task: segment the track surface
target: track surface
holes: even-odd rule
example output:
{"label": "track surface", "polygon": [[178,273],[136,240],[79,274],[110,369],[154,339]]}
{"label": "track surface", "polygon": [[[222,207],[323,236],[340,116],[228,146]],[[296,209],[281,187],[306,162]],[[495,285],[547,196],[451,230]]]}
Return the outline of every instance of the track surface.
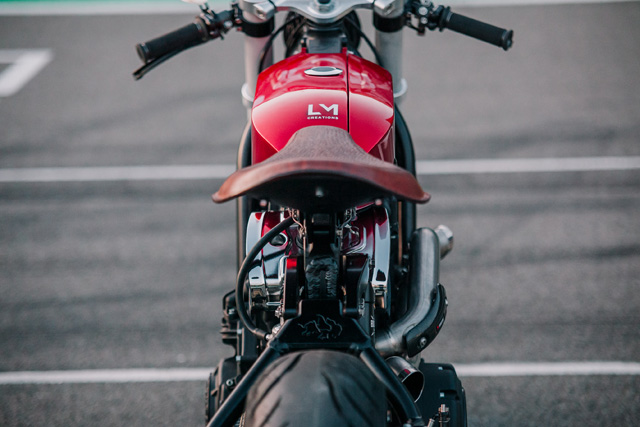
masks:
{"label": "track surface", "polygon": [[[220,297],[233,286],[233,205],[214,206],[209,199],[221,180],[7,183],[0,184],[0,371],[207,367],[230,352],[219,343]],[[423,353],[426,360],[458,363],[640,361],[640,171],[619,171],[421,176],[421,182],[434,199],[420,210],[420,226],[450,225],[456,236],[456,249],[443,263],[440,274],[450,299],[449,316],[441,336]],[[640,3],[634,3],[457,9],[461,12],[516,30],[515,47],[508,53],[452,33],[432,33],[421,39],[406,31],[406,75],[412,90],[403,105],[420,160],[640,156]],[[0,49],[51,49],[54,59],[15,95],[0,99],[0,168],[232,164],[245,113],[238,96],[242,77],[241,36],[232,33],[224,41],[187,52],[134,84],[129,72],[138,66],[133,45],[190,21],[189,15],[164,16],[0,17]],[[465,377],[471,426],[634,425],[640,417],[640,375],[565,376]],[[0,425],[198,425],[202,422],[204,381],[199,382],[0,385]]]}

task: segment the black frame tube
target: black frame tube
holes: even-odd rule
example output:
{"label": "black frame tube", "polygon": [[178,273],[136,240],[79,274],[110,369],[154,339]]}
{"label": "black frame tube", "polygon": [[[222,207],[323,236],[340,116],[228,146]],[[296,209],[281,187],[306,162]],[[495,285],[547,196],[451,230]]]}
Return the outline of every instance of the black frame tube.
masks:
{"label": "black frame tube", "polygon": [[[395,108],[395,134],[396,138],[395,151],[396,159],[399,166],[416,176],[416,168],[414,147],[408,127],[405,120],[397,106]],[[416,228],[416,204],[408,201],[400,201],[401,209],[400,218],[402,229],[400,230],[402,242],[402,255],[408,253],[408,248],[412,235]]]}
{"label": "black frame tube", "polygon": [[[251,202],[248,196],[242,196],[237,198],[236,203],[237,227],[237,268],[239,269],[243,260],[245,259],[246,251],[245,245],[246,237],[246,228],[251,210]],[[251,123],[247,122],[241,138],[237,156],[237,162],[236,166],[238,170],[250,166],[251,162]]]}
{"label": "black frame tube", "polygon": [[[280,356],[294,351],[307,350],[328,349],[356,354],[386,388],[389,402],[403,423],[413,426],[425,426],[424,421],[409,392],[375,349],[370,338],[362,329],[356,320],[343,315],[342,304],[337,300],[328,299],[324,300],[304,300],[300,301],[298,316],[286,321],[277,335],[271,339],[261,355],[213,417],[208,426],[233,426],[242,413],[244,403],[249,391],[261,374]],[[301,326],[316,318],[318,313],[327,314],[338,327],[339,333],[330,343],[317,337],[303,335]]]}
{"label": "black frame tube", "polygon": [[224,402],[207,425],[207,427],[233,427],[242,414],[244,407],[244,403],[249,391],[258,378],[266,368],[270,364],[278,358],[282,354],[278,351],[270,346],[267,347],[238,384],[235,389]]}

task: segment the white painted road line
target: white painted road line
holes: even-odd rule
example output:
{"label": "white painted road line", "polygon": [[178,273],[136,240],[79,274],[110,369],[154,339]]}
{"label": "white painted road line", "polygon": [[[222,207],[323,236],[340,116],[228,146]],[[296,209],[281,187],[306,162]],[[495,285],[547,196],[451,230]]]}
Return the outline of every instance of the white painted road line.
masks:
{"label": "white painted road line", "polygon": [[[0,169],[0,183],[90,182],[135,181],[226,179],[236,168],[228,165],[190,165],[156,166],[54,168],[12,168]],[[417,175],[453,175],[519,173],[589,172],[610,171],[640,170],[640,156],[633,157],[594,157],[572,158],[505,159],[453,160],[421,161],[417,162]]]}
{"label": "white painted road line", "polygon": [[493,377],[516,376],[570,376],[593,375],[640,375],[640,363],[630,362],[552,362],[548,363],[495,363],[467,364],[453,365],[460,376],[467,377]]}
{"label": "white painted road line", "polygon": [[[49,2],[38,1],[0,2],[0,16],[45,16],[68,15],[142,15],[165,14],[197,14],[198,10],[194,5],[182,4],[177,0],[173,2],[169,1],[148,1],[112,2],[108,1],[98,2],[61,1]],[[577,4],[623,2],[633,2],[639,0],[446,0],[441,2],[454,7],[518,6],[561,4]],[[221,0],[210,0],[209,5],[216,10],[227,8],[231,1]]]}
{"label": "white painted road line", "polygon": [[232,165],[181,165],[179,166],[143,166],[121,167],[91,167],[69,168],[34,168],[0,169],[0,182],[8,183],[45,182],[84,182],[107,181],[144,181],[167,180],[189,180],[224,179],[237,169]]}
{"label": "white painted road line", "polygon": [[0,49],[0,64],[10,64],[4,71],[0,73],[0,97],[8,97],[13,95],[19,91],[45,67],[53,58],[53,54],[51,50],[47,49]]}
{"label": "white painted road line", "polygon": [[[38,371],[4,372],[0,373],[0,385],[21,384],[68,384],[91,383],[122,383],[205,381],[212,369],[206,368],[172,368],[168,369],[120,369],[98,370],[54,371]],[[553,363],[492,363],[470,364],[453,364],[459,376],[464,377],[494,377],[517,376],[582,376],[605,375],[640,375],[640,363],[632,362],[557,362]]]}
{"label": "white painted road line", "polygon": [[[172,2],[133,1],[129,2],[113,2],[105,1],[101,2],[57,1],[48,2],[38,1],[8,2],[0,2],[0,16],[71,16],[116,15],[148,15],[171,14],[187,14],[196,15],[199,11],[197,6],[186,4],[177,0]],[[209,2],[212,8],[228,6],[231,1],[215,0]]]}
{"label": "white painted road line", "polygon": [[96,370],[54,371],[36,371],[6,372],[0,373],[0,385],[17,384],[46,384],[89,383],[122,383],[155,382],[202,381],[206,380],[212,369],[202,368],[172,368],[170,369],[118,369]]}
{"label": "white painted road line", "polygon": [[480,159],[458,160],[418,161],[416,167],[418,175],[468,174],[522,173],[561,172],[585,172],[635,170],[640,169],[640,156],[631,157],[587,157],[565,158],[541,158],[507,159]]}

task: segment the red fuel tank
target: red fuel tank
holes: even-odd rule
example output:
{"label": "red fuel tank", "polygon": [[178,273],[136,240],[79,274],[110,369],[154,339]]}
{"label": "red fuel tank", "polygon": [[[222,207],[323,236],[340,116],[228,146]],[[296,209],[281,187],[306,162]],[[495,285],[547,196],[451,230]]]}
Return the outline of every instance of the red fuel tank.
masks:
{"label": "red fuel tank", "polygon": [[252,113],[252,163],[261,162],[282,149],[296,131],[304,127],[320,125],[338,127],[348,131],[356,143],[367,152],[386,161],[394,162],[394,108],[391,76],[385,69],[369,61],[348,53],[346,49],[340,54],[309,54],[304,51],[275,64],[261,73],[258,79]]}

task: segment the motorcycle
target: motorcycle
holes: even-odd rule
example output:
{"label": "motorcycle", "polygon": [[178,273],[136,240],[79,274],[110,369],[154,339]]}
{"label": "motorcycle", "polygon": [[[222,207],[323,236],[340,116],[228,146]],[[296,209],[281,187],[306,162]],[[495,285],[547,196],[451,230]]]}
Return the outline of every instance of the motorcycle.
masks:
{"label": "motorcycle", "polygon": [[[222,342],[235,348],[235,356],[221,361],[208,381],[206,415],[207,426],[345,426],[466,426],[466,396],[452,364],[425,363],[420,355],[442,329],[447,311],[446,291],[439,281],[439,262],[453,247],[453,233],[446,227],[416,228],[416,206],[430,200],[416,179],[412,138],[398,107],[408,88],[402,74],[402,31],[407,26],[423,36],[427,30],[452,30],[509,50],[514,33],[461,15],[425,0],[238,0],[227,10],[215,12],[204,1],[184,0],[199,5],[200,13],[191,24],[136,46],[144,65],[133,74],[138,79],[179,52],[225,35],[234,28],[244,33],[245,82],[241,93],[250,117],[239,145],[237,169],[212,197],[217,204],[236,199],[238,272],[235,288],[223,297]],[[372,11],[375,40],[371,41],[362,30],[358,10]],[[273,42],[282,33],[285,58],[274,62]],[[359,50],[362,40],[370,48],[376,63],[363,58]],[[276,30],[276,12],[288,12]]]}

